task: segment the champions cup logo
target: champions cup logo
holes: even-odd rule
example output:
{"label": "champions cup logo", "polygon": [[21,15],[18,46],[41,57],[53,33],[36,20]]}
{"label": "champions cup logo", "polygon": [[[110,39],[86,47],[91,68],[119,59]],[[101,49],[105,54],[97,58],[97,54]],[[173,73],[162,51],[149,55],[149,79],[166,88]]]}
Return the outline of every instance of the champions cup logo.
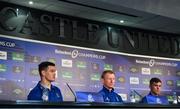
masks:
{"label": "champions cup logo", "polygon": [[150,66],[151,67],[155,66],[156,65],[161,66],[165,66],[176,67],[177,65],[177,63],[173,62],[165,62],[161,61],[161,62],[156,61],[153,59],[152,59],[148,61],[144,60],[140,60],[136,59],[136,63],[141,64],[145,64]]}
{"label": "champions cup logo", "polygon": [[154,66],[155,60],[151,59],[149,62],[149,66],[152,67]]}
{"label": "champions cup logo", "polygon": [[78,54],[78,50],[73,50],[71,54],[71,55],[72,58],[76,58],[77,57],[79,53]]}
{"label": "champions cup logo", "polygon": [[79,57],[91,58],[98,59],[105,59],[106,57],[107,56],[95,54],[83,52],[80,52],[77,50],[76,49],[72,51],[71,50],[67,51],[69,50],[61,50],[55,49],[55,53],[58,54],[68,55],[72,57],[73,59]]}
{"label": "champions cup logo", "polygon": [[12,47],[11,48],[16,46],[16,44],[12,42],[2,41],[0,41],[0,46],[8,47]]}

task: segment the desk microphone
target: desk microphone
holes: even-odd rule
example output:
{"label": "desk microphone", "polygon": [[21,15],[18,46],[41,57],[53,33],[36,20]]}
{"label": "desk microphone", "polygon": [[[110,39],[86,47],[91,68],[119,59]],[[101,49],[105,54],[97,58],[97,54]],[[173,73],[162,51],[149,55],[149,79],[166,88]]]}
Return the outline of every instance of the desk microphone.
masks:
{"label": "desk microphone", "polygon": [[140,94],[135,90],[133,90],[135,93],[136,94],[141,98],[142,98],[142,95]]}
{"label": "desk microphone", "polygon": [[77,100],[77,99],[76,95],[72,89],[67,82],[66,84],[70,90],[73,95],[75,99],[75,103]]}

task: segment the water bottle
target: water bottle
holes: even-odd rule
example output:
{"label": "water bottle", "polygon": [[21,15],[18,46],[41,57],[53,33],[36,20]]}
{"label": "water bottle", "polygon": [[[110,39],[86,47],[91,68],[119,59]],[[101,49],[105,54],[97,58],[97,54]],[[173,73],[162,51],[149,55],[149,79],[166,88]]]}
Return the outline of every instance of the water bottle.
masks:
{"label": "water bottle", "polygon": [[177,104],[178,102],[177,101],[177,97],[176,92],[173,92],[173,104]]}
{"label": "water bottle", "polygon": [[49,97],[48,99],[49,91],[47,88],[44,88],[42,94],[42,100],[44,101],[48,101]]}
{"label": "water bottle", "polygon": [[135,94],[134,91],[131,91],[130,94],[130,101],[131,103],[135,103],[136,102],[135,98]]}

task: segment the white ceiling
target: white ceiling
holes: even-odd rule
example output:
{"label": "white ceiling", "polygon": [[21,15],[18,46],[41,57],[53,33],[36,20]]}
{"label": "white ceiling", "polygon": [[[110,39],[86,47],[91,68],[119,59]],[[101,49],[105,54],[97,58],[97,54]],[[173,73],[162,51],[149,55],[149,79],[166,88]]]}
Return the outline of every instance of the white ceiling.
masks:
{"label": "white ceiling", "polygon": [[[0,0],[3,1],[8,2],[20,5],[34,8],[62,14],[74,16],[93,20],[110,23],[118,25],[122,25],[139,28],[154,30],[173,33],[180,34],[180,20],[178,18],[178,14],[175,15],[175,11],[180,10],[180,8],[177,8],[177,5],[174,5],[176,7],[172,8],[171,8],[170,12],[174,12],[174,16],[172,14],[162,13],[169,9],[167,8],[166,10],[166,5],[171,3],[167,2],[166,4],[161,0],[156,0],[156,2],[152,2],[155,0],[30,0],[34,2],[34,4],[33,5],[29,5],[27,0]],[[122,24],[118,21],[122,20],[126,21]],[[155,7],[154,6],[154,4],[158,4],[157,7]],[[172,0],[167,0],[170,1],[174,1]],[[158,10],[156,11],[154,8]],[[178,3],[180,3],[180,0],[179,1]],[[176,3],[172,3],[177,4],[177,1]],[[168,7],[170,6],[169,4]]]}

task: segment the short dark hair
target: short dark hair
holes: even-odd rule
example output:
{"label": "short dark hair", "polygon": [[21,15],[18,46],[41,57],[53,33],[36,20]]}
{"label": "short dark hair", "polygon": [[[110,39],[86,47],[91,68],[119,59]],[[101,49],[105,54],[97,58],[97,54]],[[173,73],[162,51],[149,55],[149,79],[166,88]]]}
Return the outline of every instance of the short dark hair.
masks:
{"label": "short dark hair", "polygon": [[116,74],[112,71],[110,70],[106,70],[102,72],[101,78],[103,79],[105,75],[105,74],[109,73],[112,74]]}
{"label": "short dark hair", "polygon": [[154,82],[156,83],[160,82],[161,84],[162,82],[159,78],[153,77],[155,78],[151,78],[150,83],[151,86]]}
{"label": "short dark hair", "polygon": [[38,66],[38,70],[41,77],[41,72],[42,70],[46,70],[48,67],[49,66],[55,66],[55,64],[51,62],[45,61],[43,62],[41,62]]}

